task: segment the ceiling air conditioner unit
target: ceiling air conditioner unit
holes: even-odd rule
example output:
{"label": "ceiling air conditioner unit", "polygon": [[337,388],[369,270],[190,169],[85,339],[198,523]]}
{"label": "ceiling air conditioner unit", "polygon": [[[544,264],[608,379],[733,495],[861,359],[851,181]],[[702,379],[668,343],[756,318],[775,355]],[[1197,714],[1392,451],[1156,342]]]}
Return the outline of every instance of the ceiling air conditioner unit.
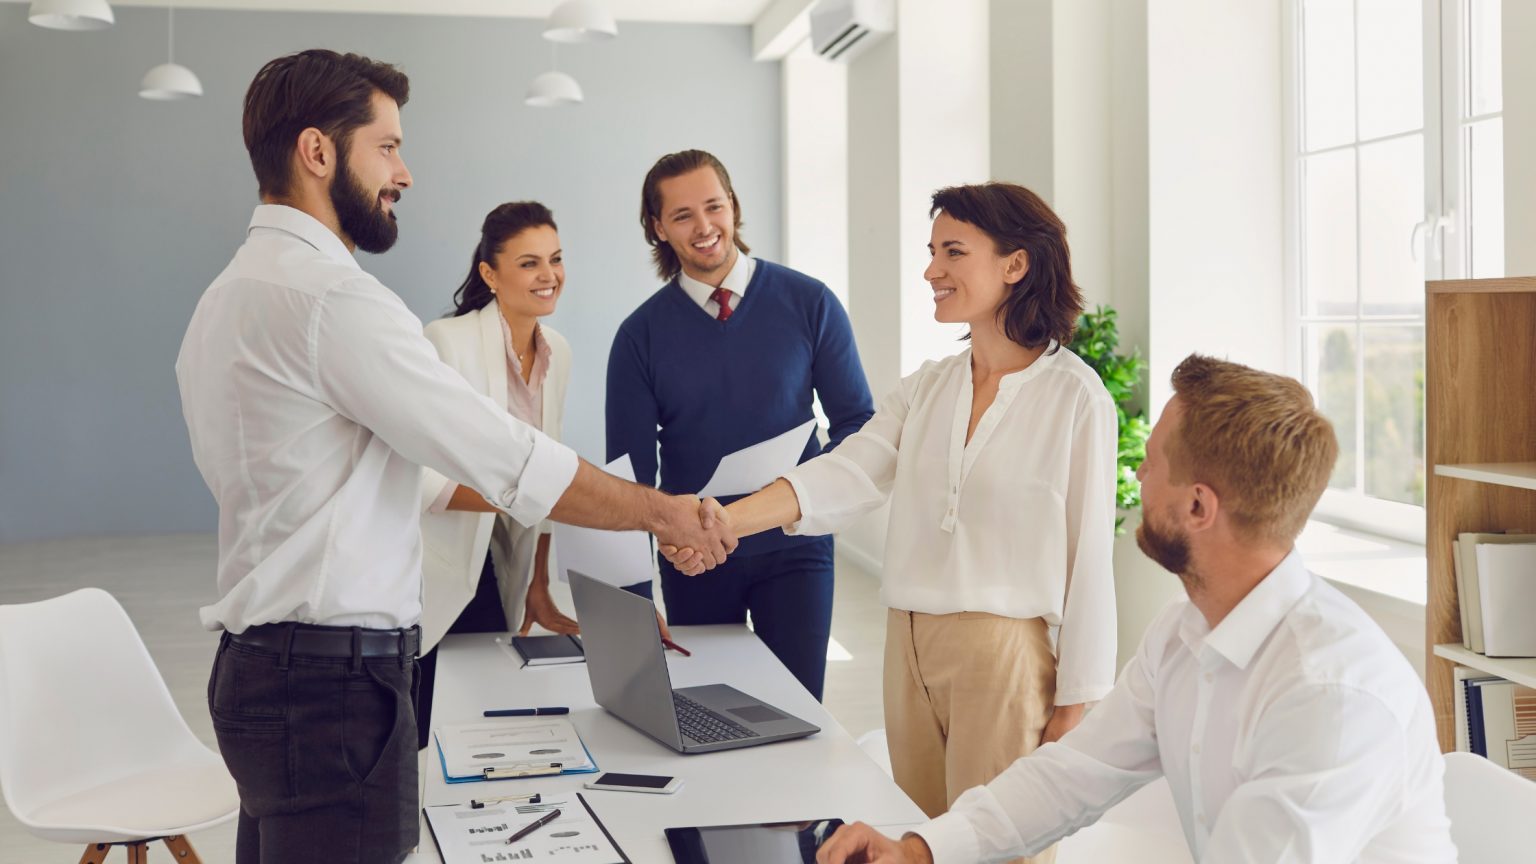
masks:
{"label": "ceiling air conditioner unit", "polygon": [[809,11],[812,46],[818,56],[837,62],[849,62],[895,29],[895,0],[818,0]]}

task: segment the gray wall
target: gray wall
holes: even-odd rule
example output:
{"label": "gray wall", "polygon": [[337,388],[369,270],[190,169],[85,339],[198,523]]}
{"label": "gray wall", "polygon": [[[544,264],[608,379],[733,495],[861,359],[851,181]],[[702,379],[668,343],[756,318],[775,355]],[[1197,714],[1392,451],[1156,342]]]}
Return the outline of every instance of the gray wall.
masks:
{"label": "gray wall", "polygon": [[657,285],[637,223],[639,182],[656,156],[692,146],[714,151],[729,166],[745,209],[745,235],[757,254],[776,259],[781,247],[781,135],[779,65],[753,63],[747,27],[623,23],[620,38],[605,45],[562,47],[558,65],[581,81],[588,101],[578,108],[539,111],[521,104],[528,81],[550,65],[549,45],[538,37],[541,22],[524,20],[183,10],[177,13],[177,59],[199,74],[207,95],[190,103],[150,103],[135,96],[142,73],[165,58],[165,11],[118,6],[116,27],[100,33],[58,33],[28,25],[25,4],[0,3],[0,542],[89,534],[166,533],[215,529],[214,505],[192,462],[174,380],[173,361],[195,301],[240,242],[257,197],[240,134],[240,101],[260,64],[283,53],[315,46],[359,52],[398,64],[413,78],[402,153],[417,183],[400,202],[400,243],[386,255],[360,259],[425,320],[442,314],[464,274],[483,214],[502,200],[537,198],[554,209],[567,255],[568,287],[552,324],[569,338],[576,356],[565,423],[566,438],[584,457],[601,458],[604,369],[615,327]]}

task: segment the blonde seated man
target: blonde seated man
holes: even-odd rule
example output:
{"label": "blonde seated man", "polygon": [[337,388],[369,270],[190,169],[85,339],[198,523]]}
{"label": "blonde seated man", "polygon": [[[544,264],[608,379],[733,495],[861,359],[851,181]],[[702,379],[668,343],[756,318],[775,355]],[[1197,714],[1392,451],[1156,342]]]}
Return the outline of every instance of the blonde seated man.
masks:
{"label": "blonde seated man", "polygon": [[1141,469],[1144,517],[1136,537],[1143,552],[1181,579],[1187,594],[1160,613],[1111,692],[1074,731],[1018,760],[992,782],[966,791],[948,812],[895,841],[860,823],[843,828],[818,851],[818,864],[991,861],[1032,854],[1098,819],[1108,808],[1159,775],[1166,775],[1194,859],[1217,864],[1252,862],[1351,862],[1400,864],[1456,861],[1443,801],[1442,770],[1427,693],[1405,658],[1361,609],[1307,569],[1292,545],[1328,482],[1338,450],[1332,428],[1298,381],[1193,354],[1171,376],[1175,392],[1152,433]]}

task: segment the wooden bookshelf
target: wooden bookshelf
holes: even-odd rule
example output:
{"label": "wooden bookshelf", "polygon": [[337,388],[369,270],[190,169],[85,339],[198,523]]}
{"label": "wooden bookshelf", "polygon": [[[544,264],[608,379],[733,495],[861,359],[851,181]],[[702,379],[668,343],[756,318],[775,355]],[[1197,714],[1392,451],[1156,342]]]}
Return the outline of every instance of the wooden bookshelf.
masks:
{"label": "wooden bookshelf", "polygon": [[1428,282],[1426,294],[1426,462],[1435,467],[1427,479],[1426,504],[1427,605],[1426,610],[1427,647],[1426,676],[1442,750],[1454,750],[1453,665],[1458,663],[1536,687],[1536,661],[1486,657],[1463,649],[1451,543],[1461,531],[1536,530],[1536,461],[1536,402],[1536,277]]}

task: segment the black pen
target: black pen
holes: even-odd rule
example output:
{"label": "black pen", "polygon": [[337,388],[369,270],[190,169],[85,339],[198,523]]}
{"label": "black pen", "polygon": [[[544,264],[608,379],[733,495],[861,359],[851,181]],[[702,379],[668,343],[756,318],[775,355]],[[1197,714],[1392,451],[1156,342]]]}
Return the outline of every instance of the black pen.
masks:
{"label": "black pen", "polygon": [[539,828],[544,826],[558,818],[561,814],[561,810],[557,808],[550,811],[531,824],[521,829],[508,838],[507,845],[510,845],[532,833]]}
{"label": "black pen", "polygon": [[482,716],[491,717],[532,716],[565,715],[569,713],[569,707],[537,707],[533,708],[497,709],[489,709],[484,711]]}

